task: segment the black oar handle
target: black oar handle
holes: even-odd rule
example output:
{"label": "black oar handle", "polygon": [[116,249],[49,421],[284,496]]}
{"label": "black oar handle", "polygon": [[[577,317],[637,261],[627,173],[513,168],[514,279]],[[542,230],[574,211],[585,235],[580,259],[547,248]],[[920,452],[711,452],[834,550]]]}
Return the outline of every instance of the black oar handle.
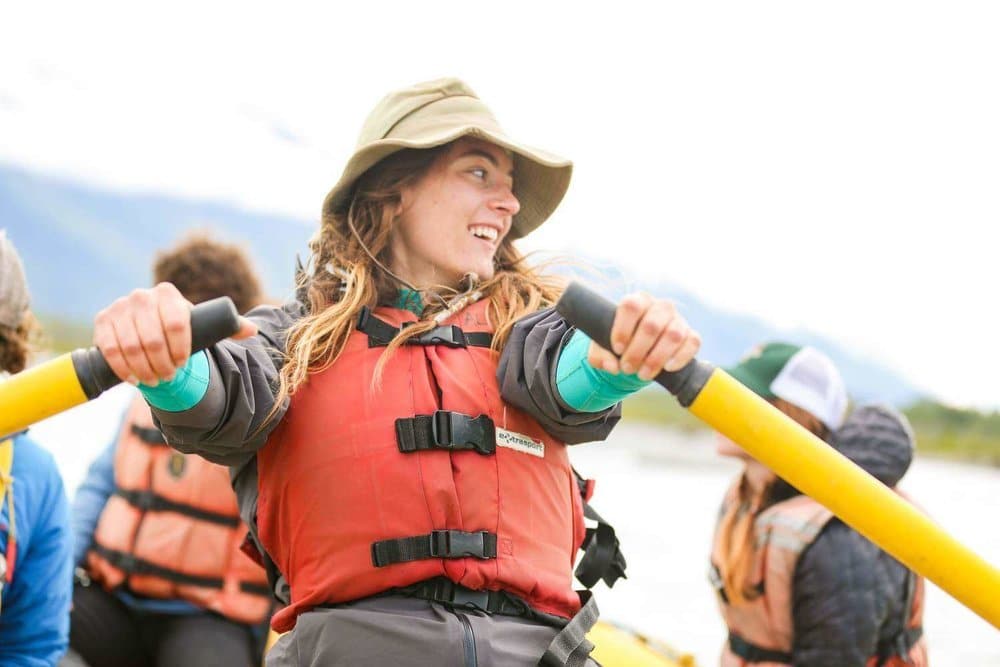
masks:
{"label": "black oar handle", "polygon": [[[232,300],[228,297],[219,297],[194,306],[191,311],[192,345],[192,354],[205,349],[234,334],[240,329],[239,315]],[[81,386],[88,399],[92,399],[121,382],[114,373],[101,353],[96,347],[85,349],[78,349],[72,353],[72,361]]]}
{"label": "black oar handle", "polygon": [[[616,313],[616,305],[601,295],[577,282],[572,282],[567,288],[556,305],[557,311],[568,321],[586,334],[599,345],[607,350],[612,350],[610,336]],[[714,365],[694,359],[677,372],[660,371],[655,380],[677,398],[681,405],[687,407],[693,402],[707,381],[714,369]]]}

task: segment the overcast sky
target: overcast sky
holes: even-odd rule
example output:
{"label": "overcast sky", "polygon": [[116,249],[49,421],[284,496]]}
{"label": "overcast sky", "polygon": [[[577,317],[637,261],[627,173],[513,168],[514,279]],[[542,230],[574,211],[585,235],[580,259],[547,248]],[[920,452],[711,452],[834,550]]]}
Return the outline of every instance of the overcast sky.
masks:
{"label": "overcast sky", "polygon": [[1000,4],[993,2],[790,2],[672,3],[492,2],[329,2],[324,10],[292,3],[160,2],[153,11],[134,3],[0,2],[0,160],[110,187],[213,199],[314,220],[325,192],[336,179],[369,109],[390,88],[452,74],[469,81],[514,137],[575,159],[574,183],[560,211],[529,240],[528,247],[578,251],[680,284],[715,305],[829,335],[900,370],[919,386],[957,404],[1000,407],[1000,347],[996,343],[997,227],[1000,203]]}

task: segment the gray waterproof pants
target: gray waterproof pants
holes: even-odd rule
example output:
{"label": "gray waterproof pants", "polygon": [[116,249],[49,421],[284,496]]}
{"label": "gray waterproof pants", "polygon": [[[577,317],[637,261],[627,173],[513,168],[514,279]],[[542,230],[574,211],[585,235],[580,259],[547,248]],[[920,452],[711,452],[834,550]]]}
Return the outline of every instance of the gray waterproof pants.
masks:
{"label": "gray waterproof pants", "polygon": [[[379,597],[330,608],[315,609],[299,616],[294,630],[282,636],[267,655],[266,667],[535,667],[560,629],[531,620],[462,609],[451,609],[439,603],[404,597]],[[587,660],[587,666],[599,667],[597,661]]]}

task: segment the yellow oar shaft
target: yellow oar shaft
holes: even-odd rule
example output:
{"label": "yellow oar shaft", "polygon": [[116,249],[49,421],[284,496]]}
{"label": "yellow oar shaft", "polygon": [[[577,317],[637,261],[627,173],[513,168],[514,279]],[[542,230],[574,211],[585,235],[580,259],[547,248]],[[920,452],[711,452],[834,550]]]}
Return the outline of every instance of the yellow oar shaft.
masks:
{"label": "yellow oar shaft", "polygon": [[689,408],[691,412],[717,431],[723,434],[796,488],[824,505],[846,523],[870,539],[911,569],[929,579],[996,627],[1000,629],[1000,571],[953,538],[927,516],[827,444],[790,419],[723,371],[716,369]]}
{"label": "yellow oar shaft", "polygon": [[[696,416],[723,434],[799,490],[817,500],[845,522],[906,565],[933,582],[996,627],[1000,629],[1000,571],[947,534],[937,524],[828,445],[722,371],[696,359],[678,372],[662,372],[656,379]],[[610,334],[617,312],[614,304],[579,283],[569,284],[556,307],[560,313],[603,347],[610,350]]]}
{"label": "yellow oar shaft", "polygon": [[[36,422],[94,398],[120,382],[97,347],[77,350],[15,375],[0,384],[0,439],[23,430]],[[220,297],[195,305],[191,311],[191,349],[196,352],[238,332],[241,325],[239,316],[231,299]]]}
{"label": "yellow oar shaft", "polygon": [[0,438],[23,430],[34,423],[85,402],[89,399],[81,386],[70,354],[66,354],[11,377],[0,385]]}

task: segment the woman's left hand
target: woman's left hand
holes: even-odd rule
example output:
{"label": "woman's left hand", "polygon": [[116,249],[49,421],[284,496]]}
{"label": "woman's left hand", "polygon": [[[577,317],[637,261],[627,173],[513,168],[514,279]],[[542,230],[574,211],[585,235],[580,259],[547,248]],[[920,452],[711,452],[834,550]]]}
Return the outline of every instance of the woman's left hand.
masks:
{"label": "woman's left hand", "polygon": [[637,374],[641,380],[652,380],[661,370],[678,371],[696,356],[701,344],[701,336],[690,327],[670,300],[658,299],[644,293],[626,295],[618,305],[610,337],[614,354],[592,342],[588,355],[588,361],[592,366],[614,373]]}

